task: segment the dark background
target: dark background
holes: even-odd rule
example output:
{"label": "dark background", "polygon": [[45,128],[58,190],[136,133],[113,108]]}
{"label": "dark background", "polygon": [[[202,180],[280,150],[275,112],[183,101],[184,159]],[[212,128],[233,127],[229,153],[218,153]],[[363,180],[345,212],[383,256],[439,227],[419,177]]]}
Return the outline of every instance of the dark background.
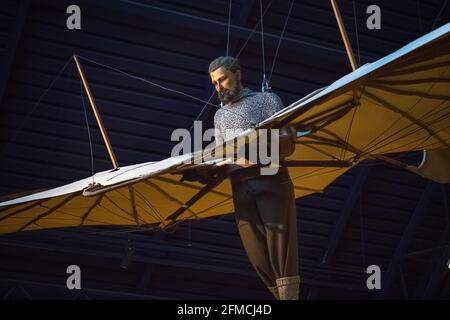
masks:
{"label": "dark background", "polygon": [[[207,101],[213,91],[206,71],[210,60],[226,53],[229,0],[118,1],[1,1],[0,17],[0,195],[58,186],[90,176],[92,169],[89,142],[79,82],[73,61],[62,68],[74,53]],[[327,188],[325,192],[297,200],[300,250],[301,299],[441,299],[450,297],[450,276],[446,264],[450,255],[449,186],[436,184],[405,171],[371,161],[352,169]],[[153,299],[271,299],[249,263],[241,244],[232,215],[224,217],[184,224],[171,233],[146,231],[127,233],[121,228],[73,228],[20,233],[0,236],[0,298],[9,299]],[[209,127],[216,109],[198,101],[161,89],[82,60],[86,75],[115,152],[121,166],[164,159],[169,156],[174,143],[169,140],[175,128],[190,128],[197,116]],[[330,2],[323,0],[296,0],[290,16],[271,79],[272,90],[288,105],[314,90],[327,85],[351,71]],[[358,61],[362,64],[374,61],[449,21],[450,4],[445,0],[355,1],[342,0],[338,2]],[[262,56],[260,27],[250,34],[260,18],[259,1],[233,0],[229,52],[242,60],[244,83],[259,91],[262,78]],[[266,74],[270,74],[278,42],[291,2],[283,0],[264,0],[264,31]],[[95,172],[111,169],[111,163],[89,107],[85,99],[92,138]],[[66,288],[66,268],[74,263],[82,269],[82,291],[71,291]],[[374,263],[382,268],[382,290],[367,290],[365,269]],[[66,8],[73,3],[81,7],[81,30],[68,30]],[[368,30],[366,8],[373,3],[381,7],[381,30]],[[406,160],[418,163],[420,154],[411,154]]]}

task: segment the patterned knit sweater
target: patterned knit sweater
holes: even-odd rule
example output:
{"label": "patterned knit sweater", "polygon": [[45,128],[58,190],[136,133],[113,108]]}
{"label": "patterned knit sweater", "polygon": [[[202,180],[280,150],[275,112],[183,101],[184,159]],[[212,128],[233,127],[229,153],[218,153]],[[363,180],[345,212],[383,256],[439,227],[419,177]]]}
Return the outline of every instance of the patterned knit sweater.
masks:
{"label": "patterned knit sweater", "polygon": [[217,145],[235,137],[244,131],[253,127],[260,122],[266,119],[278,111],[284,108],[280,97],[274,93],[266,92],[255,92],[245,87],[233,101],[223,106],[216,113],[214,117],[214,121],[216,132],[215,137]]}

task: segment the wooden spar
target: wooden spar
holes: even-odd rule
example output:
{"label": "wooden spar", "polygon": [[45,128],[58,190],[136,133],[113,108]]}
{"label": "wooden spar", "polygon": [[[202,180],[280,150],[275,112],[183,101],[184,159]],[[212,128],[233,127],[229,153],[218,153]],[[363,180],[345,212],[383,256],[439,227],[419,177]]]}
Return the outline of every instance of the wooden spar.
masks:
{"label": "wooden spar", "polygon": [[79,75],[82,82],[85,90],[87,94],[90,104],[93,110],[104,141],[105,143],[114,168],[114,169],[118,169],[119,167],[117,160],[111,145],[106,131],[104,127],[93,98],[88,85],[81,65],[76,54],[73,57],[76,64]]}
{"label": "wooden spar", "polygon": [[[348,37],[338,5],[336,0],[331,0],[331,2],[333,9],[340,31],[346,50],[350,63],[354,72],[358,67],[351,45]],[[390,164],[410,171],[416,173],[418,173],[413,170],[416,169],[414,166],[407,165],[407,164],[387,156],[379,155],[375,156],[371,155],[368,155],[368,158],[374,159],[378,159]]]}
{"label": "wooden spar", "polygon": [[343,39],[346,50],[353,70],[355,70],[358,68],[356,60],[349,40],[347,35],[340,11],[337,3],[336,0],[331,0],[332,7],[337,20],[341,35]]}

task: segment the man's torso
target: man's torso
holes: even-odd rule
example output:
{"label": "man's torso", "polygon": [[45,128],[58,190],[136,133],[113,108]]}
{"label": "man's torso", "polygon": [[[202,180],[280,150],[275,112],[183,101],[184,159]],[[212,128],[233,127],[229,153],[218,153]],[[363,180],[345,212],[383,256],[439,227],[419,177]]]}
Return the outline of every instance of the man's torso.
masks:
{"label": "man's torso", "polygon": [[215,128],[218,130],[224,141],[231,139],[238,135],[244,131],[253,127],[283,108],[281,100],[275,93],[267,93],[254,92],[246,88],[243,91],[242,98],[232,103],[227,104],[217,111],[214,118]]}

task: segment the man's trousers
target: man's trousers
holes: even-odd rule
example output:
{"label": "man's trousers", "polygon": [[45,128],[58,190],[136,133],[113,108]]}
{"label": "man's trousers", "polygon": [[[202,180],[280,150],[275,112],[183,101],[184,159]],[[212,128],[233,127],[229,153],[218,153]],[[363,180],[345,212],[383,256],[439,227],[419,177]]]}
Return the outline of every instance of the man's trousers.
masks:
{"label": "man's trousers", "polygon": [[278,297],[274,291],[277,287],[277,279],[282,280],[298,276],[298,246],[297,225],[294,190],[293,185],[286,168],[280,168],[276,175],[257,175],[250,178],[239,172],[232,175],[233,199],[237,226],[246,252],[254,268],[267,287]]}

